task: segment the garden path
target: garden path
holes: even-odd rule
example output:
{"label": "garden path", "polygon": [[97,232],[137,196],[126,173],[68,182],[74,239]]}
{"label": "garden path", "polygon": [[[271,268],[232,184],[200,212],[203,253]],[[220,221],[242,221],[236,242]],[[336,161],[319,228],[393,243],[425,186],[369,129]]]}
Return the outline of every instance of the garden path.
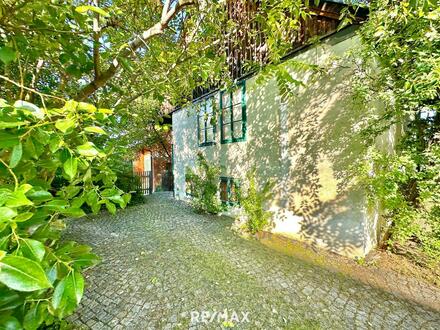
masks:
{"label": "garden path", "polygon": [[[129,208],[120,212],[115,216],[104,215],[92,220],[82,219],[72,223],[67,230],[66,238],[90,244],[103,259],[102,263],[86,272],[87,288],[79,310],[69,319],[77,326],[94,329],[213,329],[235,325],[235,329],[311,329],[315,328],[348,329],[440,329],[440,313],[364,284],[339,273],[330,271],[272,250],[253,240],[244,240],[230,231],[231,218],[196,214],[182,202],[178,202],[164,195],[149,196],[145,204]],[[215,315],[213,322],[205,323],[191,322],[191,312],[200,314],[199,322],[204,310],[211,317],[213,312],[226,310],[230,322],[224,322],[225,315]]]}

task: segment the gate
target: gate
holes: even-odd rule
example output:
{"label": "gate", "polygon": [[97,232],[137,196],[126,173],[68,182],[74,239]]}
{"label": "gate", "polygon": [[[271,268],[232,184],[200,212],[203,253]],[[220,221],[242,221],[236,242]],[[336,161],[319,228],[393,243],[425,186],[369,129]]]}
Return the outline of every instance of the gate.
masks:
{"label": "gate", "polygon": [[135,175],[139,177],[139,185],[138,189],[145,195],[148,195],[152,193],[153,181],[153,179],[151,171],[141,171],[139,172],[135,172]]}
{"label": "gate", "polygon": [[161,178],[162,180],[161,185],[162,191],[173,191],[174,189],[174,179],[172,171],[168,170],[163,173]]}

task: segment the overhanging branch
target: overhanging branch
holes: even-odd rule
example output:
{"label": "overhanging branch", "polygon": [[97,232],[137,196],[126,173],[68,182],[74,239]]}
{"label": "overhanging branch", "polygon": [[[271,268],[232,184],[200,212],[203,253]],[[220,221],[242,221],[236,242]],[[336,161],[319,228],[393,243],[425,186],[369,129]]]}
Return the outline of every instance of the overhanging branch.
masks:
{"label": "overhanging branch", "polygon": [[112,61],[108,69],[103,72],[91,82],[80,90],[75,97],[76,100],[82,101],[86,99],[100,88],[107,84],[108,81],[118,72],[122,65],[118,59],[119,58],[129,57],[133,51],[135,51],[143,45],[150,39],[155,36],[162,34],[174,17],[186,7],[197,4],[197,0],[179,0],[175,6],[170,7],[170,1],[166,1],[163,10],[161,20],[147,30],[143,32],[141,36],[138,36],[131,40],[128,44]]}

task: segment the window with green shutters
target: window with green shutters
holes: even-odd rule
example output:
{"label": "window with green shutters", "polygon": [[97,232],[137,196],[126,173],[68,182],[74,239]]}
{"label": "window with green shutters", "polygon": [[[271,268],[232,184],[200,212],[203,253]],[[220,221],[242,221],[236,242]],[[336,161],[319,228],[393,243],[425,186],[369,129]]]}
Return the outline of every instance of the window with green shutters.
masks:
{"label": "window with green shutters", "polygon": [[213,96],[202,101],[198,106],[200,107],[198,114],[198,140],[199,146],[207,146],[215,144],[216,132],[216,113],[214,109],[215,105],[215,101]]}
{"label": "window with green shutters", "polygon": [[220,177],[220,200],[225,204],[233,205],[238,203],[238,195],[239,183],[231,177]]}
{"label": "window with green shutters", "polygon": [[243,81],[238,84],[230,91],[222,91],[220,94],[220,100],[221,118],[220,122],[221,130],[221,144],[227,143],[243,141],[246,139],[246,88],[245,81]]}

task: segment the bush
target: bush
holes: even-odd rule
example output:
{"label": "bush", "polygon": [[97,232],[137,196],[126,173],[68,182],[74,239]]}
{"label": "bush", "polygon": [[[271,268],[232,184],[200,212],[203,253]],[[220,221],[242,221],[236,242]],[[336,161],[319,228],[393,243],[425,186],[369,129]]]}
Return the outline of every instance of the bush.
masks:
{"label": "bush", "polygon": [[247,182],[248,187],[246,191],[240,191],[239,196],[239,204],[242,206],[247,217],[246,226],[248,231],[253,234],[257,233],[267,227],[270,223],[272,216],[272,212],[268,211],[265,211],[264,206],[265,202],[271,197],[271,190],[275,184],[270,181],[266,182],[262,189],[258,190],[257,186],[255,168],[246,174]]}
{"label": "bush", "polygon": [[[423,264],[440,261],[440,133],[440,81],[438,73],[438,65],[440,58],[440,33],[430,31],[439,31],[440,26],[438,1],[409,1],[379,0],[369,2],[369,18],[358,31],[361,43],[352,54],[356,62],[352,83],[358,103],[367,105],[363,110],[363,121],[356,123],[356,130],[363,128],[363,140],[373,151],[367,156],[367,165],[360,175],[374,203],[379,206],[389,225],[389,245],[393,251],[405,254],[417,262]],[[392,155],[379,151],[375,147],[378,135],[391,133],[395,124],[403,128],[404,134],[397,142],[398,147]]]}
{"label": "bush", "polygon": [[222,205],[219,196],[219,185],[220,167],[214,166],[209,163],[201,153],[198,153],[197,158],[197,168],[195,172],[190,168],[186,168],[186,181],[189,186],[189,191],[187,191],[192,197],[191,202],[192,206],[199,212],[204,212],[214,214],[219,213],[222,209]]}
{"label": "bush", "polygon": [[[371,201],[380,205],[383,210],[383,216],[390,221],[388,245],[393,249],[406,250],[407,256],[415,256],[414,260],[421,264],[440,261],[440,190],[439,180],[440,166],[440,147],[435,145],[421,153],[411,150],[401,150],[397,155],[389,155],[374,151],[369,152],[368,162],[374,164],[374,172],[365,168],[362,180],[366,187]],[[425,257],[421,258],[419,253],[412,248],[418,246],[424,253]]]}
{"label": "bush", "polygon": [[143,193],[140,188],[141,184],[140,177],[136,175],[130,171],[126,171],[124,172],[117,172],[117,177],[116,186],[125,192],[131,194],[131,199],[128,205],[135,205],[140,204],[145,202]]}
{"label": "bush", "polygon": [[116,175],[108,166],[108,150],[100,148],[93,142],[96,135],[106,136],[102,126],[109,122],[110,110],[97,108],[90,104],[68,101],[62,108],[42,109],[31,103],[19,101],[12,105],[0,98],[0,289],[0,324],[12,329],[34,329],[54,324],[75,311],[83,295],[84,281],[81,271],[85,268],[96,264],[100,259],[91,252],[90,247],[72,242],[59,243],[61,232],[65,227],[64,219],[84,216],[86,206],[97,214],[104,205],[112,214],[116,212],[116,205],[124,208],[130,200],[130,194],[125,194],[115,186]]}

